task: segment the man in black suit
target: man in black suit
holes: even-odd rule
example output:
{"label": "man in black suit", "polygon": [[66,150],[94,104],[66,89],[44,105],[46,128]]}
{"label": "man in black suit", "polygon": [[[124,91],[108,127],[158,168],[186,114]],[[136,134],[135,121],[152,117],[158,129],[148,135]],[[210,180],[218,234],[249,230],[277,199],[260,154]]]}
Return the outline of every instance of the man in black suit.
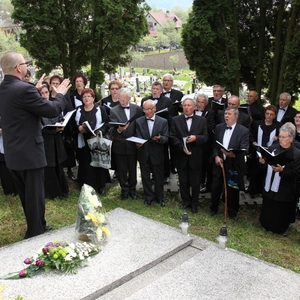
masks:
{"label": "man in black suit", "polygon": [[[170,119],[171,121],[170,110],[172,105],[172,101],[171,98],[166,97],[162,95],[163,89],[163,87],[161,83],[157,81],[156,81],[152,83],[151,91],[151,95],[142,99],[141,104],[142,108],[144,102],[149,99],[153,100],[156,107],[156,114],[161,117],[165,118],[168,122],[168,123],[170,127]],[[164,144],[164,183],[167,184],[170,182],[170,170],[169,157],[168,144]]]}
{"label": "man in black suit", "polygon": [[[168,74],[163,75],[163,80],[162,78],[163,84],[163,96],[170,98],[172,101],[172,103],[180,103],[181,100],[183,96],[183,93],[180,91],[172,88],[174,81],[174,79],[172,75],[167,73]],[[173,104],[170,108],[170,113],[169,113],[171,117],[177,116],[179,112],[182,112],[182,109],[180,105],[176,104],[175,105]]]}
{"label": "man in black suit", "polygon": [[254,90],[250,90],[247,97],[248,101],[247,106],[246,104],[247,109],[249,106],[249,113],[251,118],[251,122],[253,119],[254,121],[263,120],[264,118],[264,107],[259,103],[258,98],[258,93]]}
{"label": "man in black suit", "polygon": [[201,116],[205,118],[207,122],[208,139],[203,147],[202,152],[203,153],[202,168],[200,192],[211,192],[212,174],[212,159],[211,155],[213,146],[214,138],[215,120],[214,115],[214,111],[208,107],[208,96],[205,94],[199,93],[195,96],[197,108],[196,106],[195,114]]}
{"label": "man in black suit", "polygon": [[[110,118],[111,122],[125,123],[128,122],[125,126],[119,126],[113,130],[113,138],[112,151],[115,155],[116,164],[118,173],[118,177],[121,188],[121,199],[123,200],[128,199],[129,195],[132,199],[136,199],[136,193],[137,175],[136,171],[137,161],[137,149],[135,144],[125,140],[127,138],[135,135],[135,119],[142,116],[143,112],[141,107],[130,103],[130,94],[128,90],[121,88],[118,94],[119,103],[120,104],[110,109]],[[126,177],[128,172],[128,178]],[[127,121],[131,120],[131,122]]]}
{"label": "man in black suit", "polygon": [[57,94],[55,98],[51,101],[47,101],[39,94],[38,89],[42,87],[44,76],[38,81],[36,87],[23,81],[27,70],[27,64],[21,54],[16,52],[6,52],[1,59],[1,66],[5,76],[0,86],[0,110],[3,133],[3,137],[6,163],[14,178],[22,204],[27,223],[27,230],[24,238],[29,238],[44,233],[47,229],[45,218],[44,169],[46,162],[43,139],[41,129],[41,117],[53,118],[58,116],[66,106],[66,102],[64,96],[70,87],[69,80],[65,79],[55,90]]}
{"label": "man in black suit", "polygon": [[290,105],[291,101],[291,96],[289,93],[285,92],[281,94],[280,93],[279,105],[276,105],[276,106],[278,110],[277,117],[277,121],[283,124],[287,122],[291,122],[294,123],[294,117],[296,116],[297,112],[297,110]]}
{"label": "man in black suit", "polygon": [[[244,126],[249,129],[250,129],[251,119],[250,121],[250,116],[246,113],[241,110],[243,109],[240,109],[240,101],[238,97],[234,95],[231,95],[228,100],[228,106],[239,109],[239,113],[238,117],[237,122],[238,123]],[[219,111],[218,114],[217,124],[224,123],[224,113],[223,111]]]}
{"label": "man in black suit", "polygon": [[213,88],[213,97],[210,97],[208,107],[214,110],[215,118],[216,120],[218,113],[219,110],[224,111],[227,106],[227,98],[223,97],[225,92],[225,90],[223,86],[219,85],[214,85]]}
{"label": "man in black suit", "polygon": [[195,100],[186,97],[182,102],[183,112],[180,116],[173,117],[170,132],[170,137],[175,149],[175,161],[179,176],[180,192],[182,200],[181,208],[185,209],[190,206],[192,213],[198,213],[198,201],[200,189],[201,172],[202,164],[202,149],[208,138],[206,118],[194,115],[196,104]]}
{"label": "man in black suit", "polygon": [[[174,77],[170,74],[168,73],[163,76],[163,95],[166,97],[170,98],[172,101],[172,105],[170,106],[170,110],[169,114],[171,118],[179,114],[179,112],[182,112],[181,100],[183,97],[183,93],[180,91],[172,88],[174,81]],[[177,172],[174,162],[174,149],[172,145],[169,140],[170,152],[170,166],[172,173],[176,174]]]}
{"label": "man in black suit", "polygon": [[224,167],[226,180],[228,207],[228,213],[230,218],[237,220],[237,216],[239,209],[239,191],[244,189],[243,175],[245,174],[246,170],[245,159],[245,155],[249,147],[249,130],[245,127],[237,123],[239,112],[237,108],[228,107],[225,111],[225,123],[218,124],[215,129],[215,140],[223,144],[225,148],[234,150],[228,152],[215,146],[213,150],[213,155],[215,163],[213,166],[213,178],[211,198],[210,214],[213,216],[218,212],[219,200],[223,190],[223,197],[224,195],[223,176],[222,167]]}
{"label": "man in black suit", "polygon": [[[156,108],[153,100],[146,100],[143,104],[143,109],[145,116],[141,117],[136,120],[136,137],[147,140],[147,142],[143,144],[137,144],[138,150],[138,159],[140,164],[142,181],[145,195],[145,203],[150,206],[155,197],[157,201],[163,208],[165,205],[163,198],[164,170],[164,144],[168,144],[168,139],[169,133],[167,120],[156,115],[155,114]],[[155,187],[153,193],[151,179],[150,175],[152,171]]]}

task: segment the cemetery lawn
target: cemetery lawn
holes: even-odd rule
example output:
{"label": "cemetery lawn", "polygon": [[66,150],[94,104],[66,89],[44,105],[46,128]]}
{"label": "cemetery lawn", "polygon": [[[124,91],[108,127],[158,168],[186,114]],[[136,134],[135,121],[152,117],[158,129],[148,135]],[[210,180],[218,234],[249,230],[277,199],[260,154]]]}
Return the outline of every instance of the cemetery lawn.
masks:
{"label": "cemetery lawn", "polygon": [[[270,262],[298,273],[300,273],[300,216],[298,213],[296,222],[289,229],[286,237],[267,232],[261,227],[258,220],[260,209],[260,205],[242,206],[239,215],[238,222],[228,219],[226,223],[228,230],[228,238],[227,247],[231,248],[265,261]],[[166,207],[162,208],[157,203],[153,203],[151,207],[144,205],[143,195],[142,191],[138,191],[138,200],[120,200],[120,189],[116,183],[115,185],[106,189],[105,195],[100,198],[105,209],[109,211],[119,207],[163,223],[176,228],[180,229],[178,225],[184,211],[180,209],[180,196],[176,193],[166,192],[165,197]],[[18,196],[5,196],[1,189],[0,194],[0,247],[23,240],[26,229],[25,219],[20,201]],[[46,216],[47,224],[53,225],[54,230],[76,223],[77,205],[80,190],[76,184],[70,181],[70,195],[68,199],[62,199],[46,200]],[[224,219],[221,213],[214,217],[209,216],[209,208],[210,200],[203,198],[199,200],[199,214],[193,214],[188,210],[189,219],[191,224],[189,232],[205,239],[215,242]]]}

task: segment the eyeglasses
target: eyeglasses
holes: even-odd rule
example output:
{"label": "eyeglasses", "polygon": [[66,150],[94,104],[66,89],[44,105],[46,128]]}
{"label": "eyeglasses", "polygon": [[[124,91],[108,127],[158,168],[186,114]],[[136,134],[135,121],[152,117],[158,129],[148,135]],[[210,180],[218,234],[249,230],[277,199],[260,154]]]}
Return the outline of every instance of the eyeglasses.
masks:
{"label": "eyeglasses", "polygon": [[18,65],[19,66],[24,65],[28,66],[29,64],[29,62],[23,62],[25,63],[21,63],[17,65],[16,65],[14,69],[16,69]]}
{"label": "eyeglasses", "polygon": [[110,88],[110,90],[119,90],[119,88]]}
{"label": "eyeglasses", "polygon": [[279,136],[279,139],[285,139],[291,137],[289,136]]}
{"label": "eyeglasses", "polygon": [[155,108],[154,107],[152,108],[143,108],[143,111],[151,111]]}

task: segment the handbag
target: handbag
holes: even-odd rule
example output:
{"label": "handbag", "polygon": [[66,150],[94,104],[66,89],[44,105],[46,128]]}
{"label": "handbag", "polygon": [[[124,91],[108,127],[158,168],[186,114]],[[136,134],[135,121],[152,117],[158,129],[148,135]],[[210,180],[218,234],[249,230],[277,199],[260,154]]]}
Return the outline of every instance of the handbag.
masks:
{"label": "handbag", "polygon": [[90,165],[94,167],[101,167],[105,169],[110,169],[111,167],[111,155],[112,141],[105,138],[104,139],[102,133],[100,130],[100,135],[97,135],[97,136],[87,140],[88,145],[90,149],[91,157],[91,161]]}

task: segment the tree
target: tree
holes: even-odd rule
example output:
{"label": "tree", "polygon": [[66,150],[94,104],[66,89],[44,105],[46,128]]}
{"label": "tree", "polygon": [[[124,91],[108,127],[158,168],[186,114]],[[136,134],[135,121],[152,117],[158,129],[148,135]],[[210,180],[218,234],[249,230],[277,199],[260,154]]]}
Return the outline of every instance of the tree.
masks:
{"label": "tree", "polygon": [[49,0],[45,1],[39,0],[11,0],[15,10],[12,16],[21,26],[24,32],[20,37],[20,42],[28,51],[42,71],[47,73],[57,66],[61,66],[65,77],[73,77],[83,66],[90,65],[90,86],[94,89],[97,83],[103,83],[103,72],[113,72],[118,65],[124,66],[132,59],[129,50],[130,46],[136,45],[140,38],[148,33],[148,26],[145,16],[149,8],[143,0],[107,0],[103,1],[93,0]]}
{"label": "tree", "polygon": [[155,39],[156,46],[159,50],[160,53],[160,47],[163,45],[169,44],[170,42],[169,38],[161,32],[159,32],[158,31],[157,36]]}
{"label": "tree", "polygon": [[149,36],[146,36],[139,41],[139,46],[144,47],[146,48],[146,52],[148,52],[150,46],[154,46],[155,45],[155,41],[154,38],[148,35]]}
{"label": "tree", "polygon": [[179,58],[177,54],[176,54],[174,55],[173,55],[169,57],[169,61],[173,64],[173,68],[176,72],[176,65],[179,61]]}
{"label": "tree", "polygon": [[244,0],[238,1],[234,0],[220,1],[211,4],[203,1],[195,1],[187,23],[183,27],[183,46],[190,66],[206,84],[220,83],[228,88],[234,93],[238,93],[238,84],[247,83],[248,87],[256,89],[259,93],[264,88],[268,88],[268,95],[272,104],[277,103],[279,94],[284,91],[291,93],[295,100],[298,96],[299,89],[300,59],[300,52],[299,48],[300,42],[299,26],[300,14],[300,0]]}
{"label": "tree", "polygon": [[193,8],[187,23],[183,24],[182,35],[182,45],[191,69],[196,71],[197,76],[208,85],[221,84],[234,93],[238,93],[239,89],[239,76],[240,64],[238,56],[237,24],[234,0],[219,0],[214,2],[204,1],[194,1]]}

